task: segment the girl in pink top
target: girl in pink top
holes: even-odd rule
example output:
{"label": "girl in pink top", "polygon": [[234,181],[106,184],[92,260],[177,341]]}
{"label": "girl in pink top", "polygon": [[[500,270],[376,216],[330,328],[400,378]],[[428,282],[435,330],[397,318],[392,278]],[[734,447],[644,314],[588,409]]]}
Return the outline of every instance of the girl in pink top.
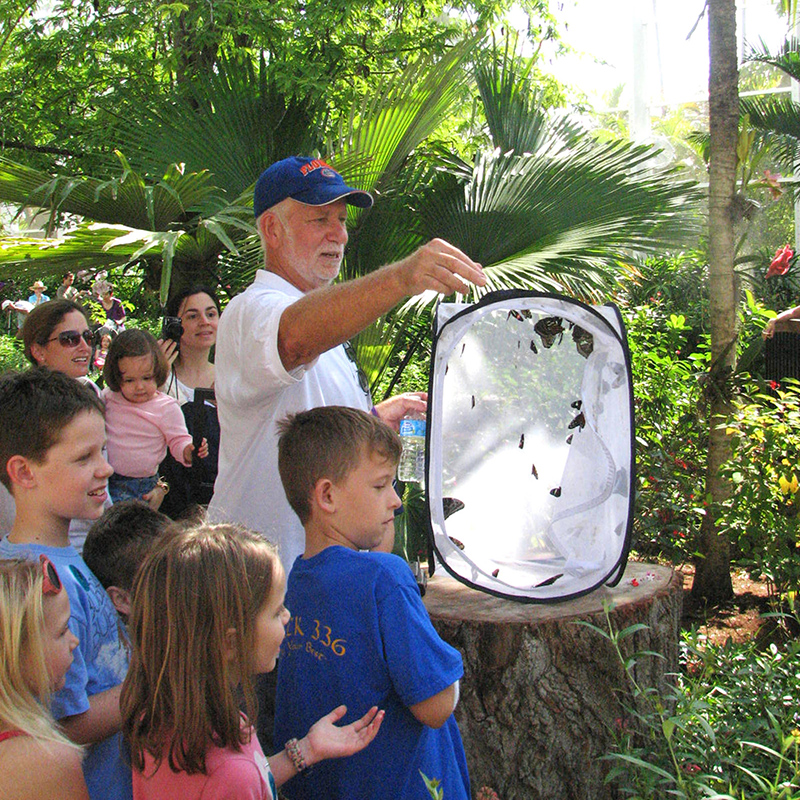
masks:
{"label": "girl in pink top", "polygon": [[61,798],[65,800],[89,800],[82,769],[82,749],[68,740],[56,725],[47,709],[49,695],[63,686],[78,640],[69,629],[70,603],[54,565],[42,554],[37,561],[12,559],[0,560],[0,796],[5,800],[22,800],[28,798]]}
{"label": "girl in pink top", "polygon": [[[350,755],[363,749],[375,738],[384,715],[374,707],[358,721],[340,728],[334,724],[346,714],[346,706],[340,706],[314,724],[302,740],[290,739],[283,751],[266,759],[249,721],[254,715],[253,674],[273,670],[290,614],[283,604],[286,578],[274,546],[257,534],[235,525],[221,523],[170,533],[157,542],[139,570],[129,624],[132,647],[131,665],[121,693],[123,732],[131,748],[134,800],[177,798],[184,800],[277,800],[276,788],[304,769],[324,759]],[[248,715],[239,711],[242,697]]]}
{"label": "girl in pink top", "polygon": [[[186,466],[190,466],[194,447],[178,402],[157,389],[167,378],[168,366],[165,356],[152,335],[144,330],[132,329],[121,332],[111,343],[103,370],[106,386],[103,393],[106,403],[106,423],[108,460],[115,472],[109,481],[109,494],[114,502],[127,499],[151,500],[151,493],[158,481],[157,468],[169,449],[175,459]],[[205,438],[196,453],[202,459],[209,453]]]}

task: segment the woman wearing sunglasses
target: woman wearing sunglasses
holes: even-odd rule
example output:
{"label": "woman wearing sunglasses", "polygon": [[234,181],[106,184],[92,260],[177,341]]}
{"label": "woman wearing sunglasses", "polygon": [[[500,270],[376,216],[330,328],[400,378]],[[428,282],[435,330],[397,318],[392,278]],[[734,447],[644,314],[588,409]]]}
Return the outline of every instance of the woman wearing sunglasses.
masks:
{"label": "woman wearing sunglasses", "polygon": [[82,378],[86,376],[91,365],[93,335],[85,311],[77,304],[68,300],[54,300],[35,308],[28,314],[22,329],[25,356],[35,365],[45,366],[74,378]]}

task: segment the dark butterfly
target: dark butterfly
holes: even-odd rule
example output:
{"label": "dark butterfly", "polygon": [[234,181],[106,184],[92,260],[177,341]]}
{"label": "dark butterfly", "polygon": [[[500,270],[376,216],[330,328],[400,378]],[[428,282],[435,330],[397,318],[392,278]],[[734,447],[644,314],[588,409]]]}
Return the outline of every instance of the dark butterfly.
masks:
{"label": "dark butterfly", "polygon": [[474,408],[475,406],[475,397],[473,394],[471,397],[471,408]]}
{"label": "dark butterfly", "polygon": [[532,464],[532,469],[531,473],[538,481],[539,477],[538,472],[536,467],[535,464]]}
{"label": "dark butterfly", "polygon": [[462,345],[460,356],[463,356],[466,344],[466,342],[465,341]]}
{"label": "dark butterfly", "polygon": [[586,421],[583,412],[580,412],[569,424],[567,429],[573,429],[577,427],[581,429],[585,428]]}
{"label": "dark butterfly", "polygon": [[587,358],[593,352],[593,335],[576,325],[575,325],[572,332],[572,338],[576,345],[577,351],[582,357]]}
{"label": "dark butterfly", "polygon": [[524,445],[525,437],[523,432],[520,437],[519,444],[518,446],[520,450],[524,448]]}
{"label": "dark butterfly", "polygon": [[555,343],[556,337],[561,342],[564,330],[562,318],[556,316],[541,318],[534,326],[535,332],[541,337],[543,346],[548,350]]}
{"label": "dark butterfly", "polygon": [[508,314],[507,319],[513,316],[513,318],[521,322],[532,317],[532,314],[530,310],[525,310],[519,311],[511,309]]}
{"label": "dark butterfly", "polygon": [[463,551],[465,549],[465,545],[459,540],[454,537],[450,536],[448,537],[450,540],[459,550]]}
{"label": "dark butterfly", "polygon": [[464,502],[456,498],[448,497],[442,498],[443,515],[445,519],[463,509],[465,506]]}
{"label": "dark butterfly", "polygon": [[580,410],[582,406],[582,400],[578,399],[579,400],[573,401],[570,405],[570,407],[576,410]]}
{"label": "dark butterfly", "polygon": [[497,578],[499,574],[499,568],[496,569],[491,572],[493,573],[491,573],[493,577]]}
{"label": "dark butterfly", "polygon": [[557,487],[551,490],[550,489],[550,494],[558,499],[561,495],[561,491],[562,493],[561,487]]}
{"label": "dark butterfly", "polygon": [[530,347],[531,351],[535,354],[538,354],[538,349],[535,343],[532,339],[530,343]]}
{"label": "dark butterfly", "polygon": [[566,442],[569,446],[572,443],[574,434],[571,434],[567,437]]}
{"label": "dark butterfly", "polygon": [[552,585],[557,580],[561,577],[563,577],[563,573],[557,574],[535,585],[535,588]]}

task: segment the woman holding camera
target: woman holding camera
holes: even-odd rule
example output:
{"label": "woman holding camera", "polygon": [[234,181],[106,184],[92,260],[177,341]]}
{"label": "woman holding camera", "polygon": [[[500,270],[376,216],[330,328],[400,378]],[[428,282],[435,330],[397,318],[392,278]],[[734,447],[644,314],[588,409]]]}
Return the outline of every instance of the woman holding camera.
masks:
{"label": "woman holding camera", "polygon": [[219,423],[214,402],[208,399],[203,405],[203,420],[195,420],[197,406],[194,402],[195,389],[214,390],[214,365],[211,359],[211,351],[215,343],[220,313],[219,302],[213,290],[206,286],[193,286],[172,297],[166,309],[165,332],[162,348],[171,364],[170,374],[162,391],[178,400],[182,408],[189,432],[195,434],[198,423],[204,426],[203,436],[208,440],[209,456],[193,469],[184,467],[168,455],[158,471],[172,487],[160,510],[174,518],[183,515],[197,505],[206,505],[209,501],[217,470],[219,439]]}

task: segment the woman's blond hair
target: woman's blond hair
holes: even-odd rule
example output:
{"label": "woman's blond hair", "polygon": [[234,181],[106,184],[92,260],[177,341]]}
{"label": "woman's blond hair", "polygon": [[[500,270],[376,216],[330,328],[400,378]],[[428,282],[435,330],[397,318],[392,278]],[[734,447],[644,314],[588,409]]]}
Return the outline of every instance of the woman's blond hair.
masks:
{"label": "woman's blond hair", "polygon": [[249,740],[250,733],[242,724],[237,682],[241,684],[248,719],[255,721],[256,705],[252,683],[255,618],[269,596],[279,563],[274,546],[255,533],[232,524],[205,525],[168,532],[151,550],[138,573],[129,625],[132,648],[130,669],[123,685],[121,701],[124,734],[130,746],[133,768],[144,772],[146,752],[154,759],[157,769],[166,754],[170,769],[205,774],[207,752],[211,746],[238,749]]}
{"label": "woman's blond hair", "polygon": [[43,609],[43,570],[40,562],[17,559],[2,559],[0,563],[0,722],[7,730],[20,730],[41,743],[64,744],[80,749],[59,730],[48,710],[50,694],[50,678],[47,670],[43,640],[45,629]]}

